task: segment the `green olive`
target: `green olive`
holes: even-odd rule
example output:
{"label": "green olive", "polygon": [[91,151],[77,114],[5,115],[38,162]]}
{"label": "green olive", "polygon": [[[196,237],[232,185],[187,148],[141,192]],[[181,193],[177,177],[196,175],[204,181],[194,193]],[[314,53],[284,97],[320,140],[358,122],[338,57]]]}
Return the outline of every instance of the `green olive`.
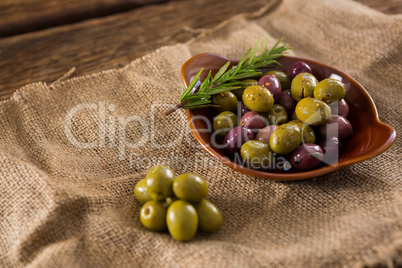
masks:
{"label": "green olive", "polygon": [[244,84],[246,85],[242,85],[241,88],[233,90],[232,92],[235,94],[238,100],[242,100],[242,96],[244,92],[245,89],[249,86],[253,85],[257,85],[258,83],[258,81],[254,79],[245,79],[240,82],[246,83]]}
{"label": "green olive", "polygon": [[255,169],[266,169],[272,167],[273,159],[273,155],[268,144],[258,141],[254,140],[250,140],[242,145],[240,151],[241,157],[245,163],[244,164],[248,167]]}
{"label": "green olive", "polygon": [[173,238],[179,241],[187,241],[193,238],[197,230],[198,224],[198,215],[196,210],[193,205],[183,200],[177,200],[172,203],[169,207],[167,211],[166,219],[167,225],[169,232]]}
{"label": "green olive", "polygon": [[168,167],[163,165],[159,165],[152,168],[146,175],[145,179],[147,183],[148,193],[152,199],[158,201],[162,201],[169,197],[173,196],[172,185],[174,178],[174,174],[172,170]]}
{"label": "green olive", "polygon": [[228,132],[233,128],[237,126],[238,122],[238,118],[237,115],[232,112],[228,111],[224,111],[219,114],[214,118],[213,123],[213,128],[217,135],[221,137],[225,137]]}
{"label": "green olive", "polygon": [[166,230],[167,226],[166,221],[167,210],[167,206],[165,203],[153,200],[146,202],[142,207],[140,213],[140,220],[144,227],[154,231],[162,231]]}
{"label": "green olive", "polygon": [[330,119],[331,115],[331,110],[328,104],[318,99],[312,98],[305,98],[297,103],[295,110],[297,118],[301,121],[307,124],[315,126],[324,124]]}
{"label": "green olive", "polygon": [[203,178],[196,174],[192,173],[185,173],[175,178],[173,182],[173,191],[175,195],[179,198],[187,201],[197,203],[195,202],[200,202],[207,196],[208,192],[208,188],[206,183]]}
{"label": "green olive", "polygon": [[287,123],[288,125],[292,125],[293,124],[298,127],[301,131],[302,139],[302,143],[315,143],[316,139],[316,136],[314,131],[312,127],[306,124],[305,124],[299,120],[292,120]]}
{"label": "green olive", "polygon": [[200,203],[196,204],[195,207],[196,208],[199,220],[198,227],[201,230],[207,232],[214,232],[219,230],[223,222],[223,218],[221,213],[219,209],[211,202],[205,199],[203,199]]}
{"label": "green olive", "polygon": [[338,101],[339,101],[344,98],[346,91],[344,84],[340,81],[336,79],[328,78],[319,82],[318,84],[314,90],[314,98],[319,99],[327,103],[332,103]]}
{"label": "green olive", "polygon": [[282,90],[290,89],[291,83],[291,79],[289,75],[284,72],[280,71],[272,70],[273,71],[269,71],[263,75],[269,74],[273,74],[277,77],[280,82]]}
{"label": "green olive", "polygon": [[273,151],[278,154],[285,155],[296,149],[300,145],[301,141],[301,132],[299,128],[295,128],[295,126],[291,124],[290,125],[286,123],[281,125],[275,129],[270,138],[269,144],[272,150]]}
{"label": "green olive", "polygon": [[213,107],[216,112],[219,113],[226,111],[236,112],[238,104],[238,100],[236,96],[232,92],[229,91],[221,93],[212,96],[212,104],[217,105]]}
{"label": "green olive", "polygon": [[270,125],[280,125],[286,123],[288,120],[288,115],[286,109],[282,106],[278,104],[274,104],[273,106],[265,115]]}
{"label": "green olive", "polygon": [[153,200],[152,199],[148,192],[146,179],[142,179],[135,185],[134,190],[134,194],[140,203],[144,204],[145,203],[151,200]]}
{"label": "green olive", "polygon": [[309,73],[300,73],[293,78],[291,85],[291,94],[292,96],[297,102],[304,98],[311,97],[315,96],[314,95],[314,90],[318,83],[318,81],[315,77],[315,76]]}
{"label": "green olive", "polygon": [[267,88],[256,85],[254,85],[246,88],[243,94],[242,99],[245,106],[249,109],[258,112],[265,112],[269,111],[272,107],[274,103],[274,100],[273,95]]}

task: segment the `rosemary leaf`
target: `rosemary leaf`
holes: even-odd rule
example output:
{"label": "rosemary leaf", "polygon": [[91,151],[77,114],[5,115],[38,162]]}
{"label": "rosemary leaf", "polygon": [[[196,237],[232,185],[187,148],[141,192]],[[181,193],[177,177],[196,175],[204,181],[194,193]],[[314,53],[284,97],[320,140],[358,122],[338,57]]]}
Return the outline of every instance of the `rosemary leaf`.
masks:
{"label": "rosemary leaf", "polygon": [[259,72],[254,72],[239,74],[235,76],[235,79],[244,79],[254,77],[262,74],[260,73],[262,72],[257,71]]}
{"label": "rosemary leaf", "polygon": [[229,67],[230,61],[228,61],[225,65],[221,67],[221,69],[217,72],[212,81],[212,83],[213,83],[220,79],[222,75],[226,72],[227,68]]}
{"label": "rosemary leaf", "polygon": [[231,87],[219,88],[209,91],[208,92],[209,95],[213,95],[221,93],[232,90],[237,89],[242,87],[239,86],[234,86],[236,87]]}
{"label": "rosemary leaf", "polygon": [[210,106],[211,101],[209,100],[203,101],[199,100],[201,101],[191,102],[189,103],[184,106],[183,108],[188,109],[200,108]]}
{"label": "rosemary leaf", "polygon": [[199,87],[200,88],[199,92],[203,92],[208,86],[211,76],[211,70],[210,70],[207,76],[204,80]]}
{"label": "rosemary leaf", "polygon": [[251,47],[243,56],[239,62],[236,67],[235,67],[231,69],[235,71],[232,74],[234,75],[241,69],[243,65],[246,61],[248,57],[251,52]]}
{"label": "rosemary leaf", "polygon": [[249,59],[248,62],[250,64],[254,61],[258,48],[258,41],[257,41],[253,50],[252,54]]}

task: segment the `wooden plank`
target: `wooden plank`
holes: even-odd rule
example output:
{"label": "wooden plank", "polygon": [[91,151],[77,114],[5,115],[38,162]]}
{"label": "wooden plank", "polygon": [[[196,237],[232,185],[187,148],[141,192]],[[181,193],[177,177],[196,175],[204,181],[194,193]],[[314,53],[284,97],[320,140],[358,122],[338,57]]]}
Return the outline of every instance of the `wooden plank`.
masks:
{"label": "wooden plank", "polygon": [[77,0],[18,0],[2,0],[0,3],[0,37],[4,37],[57,26],[76,22],[95,17],[99,17],[125,11],[142,6],[157,3],[166,2],[166,0]]}
{"label": "wooden plank", "polygon": [[[71,68],[76,66],[76,71],[73,76],[79,76],[123,65],[159,47],[187,41],[195,35],[185,27],[194,29],[211,28],[230,17],[241,12],[251,12],[257,10],[265,4],[267,0],[259,0],[249,1],[245,6],[243,0],[197,0],[193,1],[173,0],[160,5],[146,6],[116,15],[84,21],[80,23],[61,26],[27,34],[0,39],[0,99],[8,98],[18,88],[28,83],[39,81],[51,82],[57,80]],[[387,6],[388,1],[394,3],[394,0],[384,0],[381,6],[368,0],[358,0],[370,4],[375,4],[378,9]]]}
{"label": "wooden plank", "polygon": [[184,30],[186,26],[194,29],[203,28],[209,28],[238,13],[256,11],[265,4],[267,0],[254,0],[245,5],[243,0],[223,0],[219,1],[211,0],[183,1],[176,0],[161,5],[147,6],[113,16],[90,20],[77,24],[63,26],[38,32],[7,38],[0,40],[0,98],[7,98],[15,90],[25,84],[35,81],[45,81],[50,82],[59,78],[72,67],[76,66],[75,76],[88,74],[97,71],[123,65],[159,47],[185,41],[193,37],[192,31]]}

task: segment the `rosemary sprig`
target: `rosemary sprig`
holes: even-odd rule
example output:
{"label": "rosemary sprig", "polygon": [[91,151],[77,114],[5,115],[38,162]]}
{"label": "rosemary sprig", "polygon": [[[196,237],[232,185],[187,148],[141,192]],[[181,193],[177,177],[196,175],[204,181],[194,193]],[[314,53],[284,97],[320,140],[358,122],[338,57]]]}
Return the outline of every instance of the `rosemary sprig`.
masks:
{"label": "rosemary sprig", "polygon": [[261,53],[257,56],[258,44],[258,40],[253,48],[248,49],[238,63],[229,69],[230,61],[223,65],[213,77],[210,71],[205,79],[200,83],[200,77],[203,70],[202,68],[194,77],[186,89],[181,88],[181,92],[180,103],[175,106],[166,112],[165,111],[166,116],[180,108],[189,109],[204,108],[202,107],[211,106],[211,96],[216,94],[240,88],[245,83],[240,80],[261,75],[260,69],[274,64],[280,66],[282,66],[275,60],[282,56],[284,52],[290,48],[288,44],[280,46],[278,45],[282,40],[281,38],[269,51],[267,48],[267,39],[266,39]]}

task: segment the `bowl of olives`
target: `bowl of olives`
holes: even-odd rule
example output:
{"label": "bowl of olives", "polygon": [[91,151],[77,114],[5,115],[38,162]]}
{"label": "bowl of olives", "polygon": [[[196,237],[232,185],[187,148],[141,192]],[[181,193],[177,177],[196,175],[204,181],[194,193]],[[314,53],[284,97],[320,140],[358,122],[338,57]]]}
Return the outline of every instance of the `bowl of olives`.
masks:
{"label": "bowl of olives", "polygon": [[[212,96],[212,106],[187,110],[187,116],[192,133],[201,146],[213,157],[225,165],[235,170],[254,177],[283,181],[305,179],[320,176],[379,155],[390,147],[396,138],[396,132],[392,127],[380,121],[374,102],[366,90],[354,79],[347,74],[333,67],[314,60],[291,56],[282,56],[276,60],[282,65],[261,69],[261,75],[243,80],[240,88]],[[211,53],[203,53],[190,58],[182,67],[181,73],[185,86],[188,86],[197,73],[202,69],[204,70],[200,77],[200,83],[210,72],[214,74],[229,61],[232,66],[239,62]]]}

